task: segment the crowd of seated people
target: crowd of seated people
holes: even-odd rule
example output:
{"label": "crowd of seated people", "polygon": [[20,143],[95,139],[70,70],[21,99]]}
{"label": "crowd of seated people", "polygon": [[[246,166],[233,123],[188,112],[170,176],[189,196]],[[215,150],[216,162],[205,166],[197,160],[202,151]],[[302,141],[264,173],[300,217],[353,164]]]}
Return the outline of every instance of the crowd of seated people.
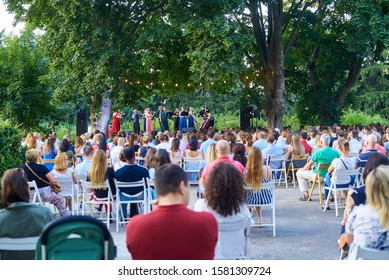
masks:
{"label": "crowd of seated people", "polygon": [[[59,140],[56,133],[49,134],[43,139],[40,133],[28,133],[21,143],[27,149],[26,162],[22,167],[30,180],[34,179],[37,183],[42,199],[54,205],[61,216],[69,215],[70,206],[59,193],[54,193],[50,185],[55,183],[55,175],[68,174],[76,181],[88,179],[94,181],[97,167],[101,166],[107,170],[106,178],[127,181],[144,178],[158,178],[157,173],[165,170],[164,165],[171,166],[171,162],[182,170],[185,158],[201,160],[199,174],[187,174],[189,181],[198,181],[199,186],[198,197],[204,199],[203,209],[213,213],[218,222],[217,215],[224,214],[212,207],[218,207],[218,200],[208,205],[211,193],[207,194],[207,190],[214,190],[214,185],[209,182],[209,178],[219,178],[212,173],[220,163],[233,165],[247,187],[243,201],[236,202],[243,205],[250,201],[271,200],[273,194],[260,192],[261,183],[272,180],[272,170],[278,166],[267,165],[267,158],[283,156],[288,163],[294,155],[309,157],[308,163],[297,171],[297,177],[302,195],[299,200],[308,200],[308,180],[314,176],[319,163],[328,163],[331,167],[320,175],[327,178],[329,183],[332,170],[344,166],[363,169],[371,156],[378,153],[388,157],[389,149],[389,128],[378,125],[362,126],[345,126],[335,125],[331,127],[310,127],[306,130],[293,131],[289,128],[279,129],[259,129],[251,131],[243,131],[238,128],[185,133],[181,132],[156,132],[135,134],[122,131],[112,134],[108,140],[103,132],[87,133],[76,137],[74,143],[68,134]],[[59,159],[65,155],[69,166],[56,168],[54,164],[46,164],[45,169],[39,165],[40,159]],[[250,209],[256,216],[258,223],[262,218],[261,208]],[[181,198],[185,198],[186,190],[176,186]],[[351,224],[346,228],[346,232],[354,233]],[[137,214],[137,209],[131,209],[131,218]],[[28,167],[40,175],[35,176]],[[350,220],[345,218],[343,224]],[[123,214],[127,213],[123,207]],[[93,163],[93,159],[99,163]],[[177,159],[181,160],[179,165]]]}

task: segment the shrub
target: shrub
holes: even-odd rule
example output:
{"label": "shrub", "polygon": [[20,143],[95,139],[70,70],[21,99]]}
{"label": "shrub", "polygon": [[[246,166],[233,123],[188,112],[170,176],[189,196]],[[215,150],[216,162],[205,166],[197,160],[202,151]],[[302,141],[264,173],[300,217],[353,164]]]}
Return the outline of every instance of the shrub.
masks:
{"label": "shrub", "polygon": [[[19,127],[13,126],[9,121],[0,121],[0,174],[2,175],[5,170],[17,167],[23,163],[25,158],[25,149],[21,147],[21,142],[23,135],[23,131],[18,128]],[[1,191],[0,193],[0,202],[1,200]]]}
{"label": "shrub", "polygon": [[384,118],[379,115],[369,115],[364,112],[356,111],[357,110],[348,109],[344,114],[341,119],[341,123],[344,124],[351,125],[355,125],[359,124],[368,125],[372,123],[376,123],[387,124],[389,123],[389,120]]}

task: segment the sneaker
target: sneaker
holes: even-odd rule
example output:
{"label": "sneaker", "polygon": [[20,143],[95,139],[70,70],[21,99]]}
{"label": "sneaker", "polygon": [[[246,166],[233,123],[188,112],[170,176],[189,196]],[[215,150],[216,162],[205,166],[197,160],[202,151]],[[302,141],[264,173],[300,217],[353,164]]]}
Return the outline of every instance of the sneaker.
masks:
{"label": "sneaker", "polygon": [[305,194],[300,197],[299,198],[300,201],[307,201],[308,200],[308,196],[306,196]]}

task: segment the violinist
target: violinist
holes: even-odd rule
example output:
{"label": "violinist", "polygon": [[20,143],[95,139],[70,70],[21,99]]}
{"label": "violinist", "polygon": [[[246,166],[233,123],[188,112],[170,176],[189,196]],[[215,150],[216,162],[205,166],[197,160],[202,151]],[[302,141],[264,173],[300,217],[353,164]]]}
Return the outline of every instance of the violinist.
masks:
{"label": "violinist", "polygon": [[142,114],[137,110],[139,109],[134,109],[132,117],[134,121],[134,131],[138,136],[140,133],[140,119],[142,116]]}
{"label": "violinist", "polygon": [[123,118],[124,113],[120,112],[119,108],[118,110],[115,111],[112,116],[112,131],[116,132],[116,133],[120,131],[120,119]]}

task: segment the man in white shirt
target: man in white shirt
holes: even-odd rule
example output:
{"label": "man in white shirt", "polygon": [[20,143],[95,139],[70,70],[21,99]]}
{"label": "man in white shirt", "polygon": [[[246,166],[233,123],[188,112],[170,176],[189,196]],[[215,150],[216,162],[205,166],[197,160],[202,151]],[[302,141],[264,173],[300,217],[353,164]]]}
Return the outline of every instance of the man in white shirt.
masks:
{"label": "man in white shirt", "polygon": [[124,147],[125,142],[125,138],[121,137],[119,137],[117,141],[117,145],[113,147],[111,151],[110,152],[110,156],[112,161],[112,165],[116,165],[114,164],[119,161],[119,158],[120,152]]}
{"label": "man in white shirt", "polygon": [[93,154],[94,151],[92,146],[90,145],[85,145],[83,149],[83,161],[75,166],[75,173],[78,179],[81,180],[86,180],[87,178],[87,176],[91,167],[92,162]]}
{"label": "man in white shirt", "polygon": [[349,135],[350,156],[356,156],[362,148],[362,143],[356,139],[358,139],[358,133],[356,130],[352,130],[351,132],[350,130],[348,137]]}
{"label": "man in white shirt", "polygon": [[164,134],[161,134],[159,137],[159,138],[161,142],[161,143],[155,146],[156,149],[164,149],[168,151],[170,151],[171,146],[169,142],[168,136]]}

